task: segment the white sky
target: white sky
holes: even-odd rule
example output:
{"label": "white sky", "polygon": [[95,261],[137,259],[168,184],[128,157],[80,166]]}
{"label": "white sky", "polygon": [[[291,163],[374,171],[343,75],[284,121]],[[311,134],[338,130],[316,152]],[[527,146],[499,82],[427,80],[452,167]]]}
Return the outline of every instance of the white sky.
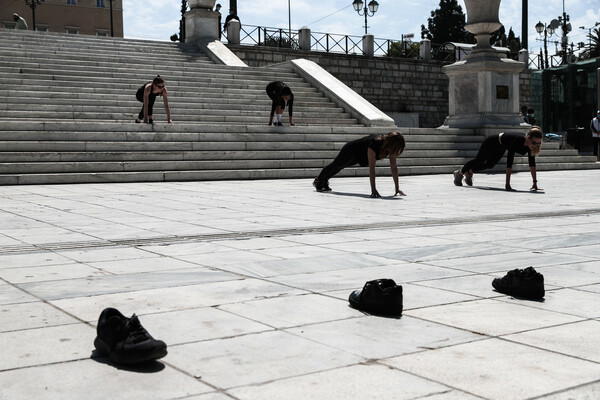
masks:
{"label": "white sky", "polygon": [[[359,16],[352,7],[352,0],[238,0],[238,14],[243,25],[250,25],[288,29],[288,3],[291,10],[291,27],[294,32],[303,26],[307,26],[314,32],[362,36],[364,32],[364,17]],[[179,32],[181,0],[123,0],[124,26],[125,37],[167,40],[173,34]],[[528,20],[529,51],[537,53],[543,45],[534,27],[538,21],[548,23],[562,14],[564,3],[573,29],[569,36],[569,43],[587,42],[587,29],[579,29],[593,27],[596,22],[600,22],[600,0],[528,0],[529,15]],[[401,40],[402,34],[414,33],[416,41],[420,39],[420,25],[426,25],[431,11],[439,7],[439,0],[414,0],[410,1],[388,0],[379,0],[379,10],[374,17],[368,18],[369,32],[379,39]],[[500,21],[505,26],[507,33],[511,26],[517,36],[521,36],[521,10],[522,0],[502,0],[500,7]],[[221,11],[224,19],[229,9],[229,0],[217,0],[223,7]],[[549,54],[554,53],[554,45],[549,44]],[[466,13],[463,0],[458,0],[461,6]]]}

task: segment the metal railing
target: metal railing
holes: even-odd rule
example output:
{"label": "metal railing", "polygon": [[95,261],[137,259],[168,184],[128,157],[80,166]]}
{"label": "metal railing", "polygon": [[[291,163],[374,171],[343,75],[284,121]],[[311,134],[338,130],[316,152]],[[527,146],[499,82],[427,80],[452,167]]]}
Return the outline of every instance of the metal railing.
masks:
{"label": "metal railing", "polygon": [[[243,25],[241,29],[240,44],[245,45],[252,45],[272,47],[279,47],[295,49],[299,48],[298,35],[297,31],[290,32],[286,29],[248,25]],[[317,51],[333,53],[350,54],[362,54],[363,36],[357,36],[316,32],[311,32],[311,51]],[[389,51],[391,45],[394,41],[389,39],[374,38],[375,56],[385,56]]]}
{"label": "metal railing", "polygon": [[[290,31],[280,28],[246,25],[242,25],[240,33],[240,44],[245,45],[299,49],[299,31]],[[344,54],[363,54],[363,36],[358,36],[315,32],[311,32],[311,51]],[[402,39],[398,40],[374,38],[374,56],[386,57],[390,53],[395,57],[421,59],[420,50],[420,43]],[[468,52],[460,48],[449,48],[447,44],[432,44],[432,59],[447,63],[451,63],[462,59]],[[531,69],[543,69],[541,55],[529,54],[529,64]],[[561,60],[559,56],[550,56],[549,63],[553,66],[561,65]],[[510,53],[507,57],[518,60],[518,53]]]}
{"label": "metal railing", "polygon": [[265,27],[247,25],[243,25],[241,29],[240,42],[244,45],[254,45],[272,47],[279,47],[297,49],[299,48],[298,43],[298,32],[293,32],[290,34],[286,29]]}
{"label": "metal railing", "polygon": [[[529,54],[529,69],[534,69],[541,70],[545,68],[545,59],[542,54]],[[553,67],[557,67],[563,65],[563,58],[559,55],[552,55],[548,57],[548,67],[552,68]]]}

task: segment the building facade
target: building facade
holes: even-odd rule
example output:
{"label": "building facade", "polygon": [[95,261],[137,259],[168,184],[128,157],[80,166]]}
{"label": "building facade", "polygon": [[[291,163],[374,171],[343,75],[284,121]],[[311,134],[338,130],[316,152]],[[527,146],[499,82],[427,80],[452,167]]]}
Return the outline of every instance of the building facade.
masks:
{"label": "building facade", "polygon": [[[42,0],[40,4],[35,7],[35,30],[43,31],[100,36],[111,36],[111,0]],[[16,26],[11,14],[16,13],[26,20],[30,30],[34,30],[33,17],[33,11],[30,6],[26,4],[25,0],[0,0],[0,27],[12,29]],[[122,0],[112,0],[112,32],[114,37],[123,37],[123,15]]]}

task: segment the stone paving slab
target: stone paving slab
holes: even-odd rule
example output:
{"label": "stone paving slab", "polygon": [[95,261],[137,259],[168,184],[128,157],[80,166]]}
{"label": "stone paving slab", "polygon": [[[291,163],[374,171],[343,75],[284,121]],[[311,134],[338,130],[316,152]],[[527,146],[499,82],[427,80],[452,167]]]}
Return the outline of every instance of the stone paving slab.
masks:
{"label": "stone paving slab", "polygon": [[[597,333],[600,326],[600,185],[600,171],[539,172],[538,179],[544,192],[529,193],[530,176],[525,173],[514,174],[513,185],[519,192],[503,192],[504,175],[476,175],[474,187],[455,187],[448,175],[400,177],[400,186],[409,196],[394,198],[391,178],[377,178],[381,199],[369,199],[368,178],[333,178],[331,193],[316,193],[307,179],[291,180],[15,186],[0,187],[0,338],[4,356],[0,360],[0,399],[142,398],[199,400],[396,398],[401,399],[597,399],[600,394],[600,344]],[[134,368],[118,367],[95,353],[93,343],[97,318],[104,307],[116,307],[126,315],[136,314],[154,337],[167,341],[169,354],[159,361]],[[348,295],[368,280],[385,277],[394,279],[404,287],[404,312],[401,318],[377,318],[348,307]],[[545,275],[546,291],[545,301],[528,301],[499,294],[490,285],[494,277],[531,265]]]}

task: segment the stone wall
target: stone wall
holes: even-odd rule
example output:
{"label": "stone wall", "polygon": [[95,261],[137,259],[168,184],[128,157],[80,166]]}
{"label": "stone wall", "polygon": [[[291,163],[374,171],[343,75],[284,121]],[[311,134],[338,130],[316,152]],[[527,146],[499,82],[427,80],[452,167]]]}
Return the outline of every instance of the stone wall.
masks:
{"label": "stone wall", "polygon": [[[266,66],[300,58],[304,58],[313,61],[350,87],[377,107],[390,115],[401,113],[419,114],[419,127],[436,127],[441,126],[448,114],[448,79],[442,71],[443,62],[411,59],[378,57],[368,57],[361,55],[352,55],[252,46],[240,46],[228,45],[229,49],[250,66]],[[521,85],[520,97],[521,104],[529,104],[529,72],[524,70],[520,77]]]}

